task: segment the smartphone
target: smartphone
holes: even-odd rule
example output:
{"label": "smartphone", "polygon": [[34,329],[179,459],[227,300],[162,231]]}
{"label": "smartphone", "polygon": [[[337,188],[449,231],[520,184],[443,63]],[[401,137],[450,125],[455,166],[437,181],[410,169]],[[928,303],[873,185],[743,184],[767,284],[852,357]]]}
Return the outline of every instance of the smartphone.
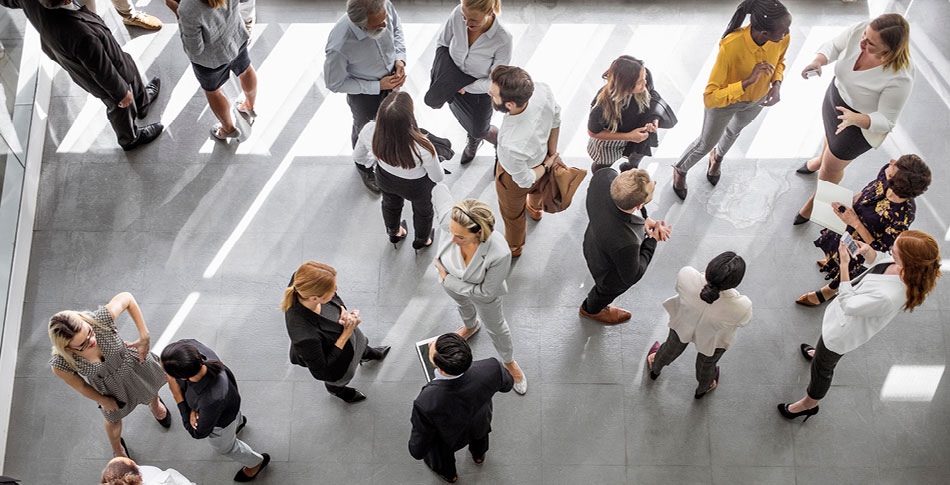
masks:
{"label": "smartphone", "polygon": [[814,70],[809,70],[804,73],[806,78],[817,77],[821,76],[817,69],[812,69]]}
{"label": "smartphone", "polygon": [[856,257],[858,249],[858,246],[849,233],[845,232],[842,236],[842,240],[847,248],[849,253],[852,257]]}

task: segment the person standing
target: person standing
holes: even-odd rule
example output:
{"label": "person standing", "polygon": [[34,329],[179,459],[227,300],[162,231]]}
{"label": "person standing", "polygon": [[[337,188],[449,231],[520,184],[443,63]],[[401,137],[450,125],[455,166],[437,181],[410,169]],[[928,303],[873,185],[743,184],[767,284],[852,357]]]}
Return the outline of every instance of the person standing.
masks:
{"label": "person standing", "polygon": [[453,483],[457,481],[454,453],[467,446],[475,464],[483,464],[488,450],[492,416],[492,398],[496,392],[509,392],[513,386],[512,376],[496,359],[491,358],[473,362],[471,350],[464,338],[454,333],[447,333],[429,343],[429,360],[436,368],[435,379],[423,387],[413,404],[411,419],[412,429],[408,446],[412,457],[421,460],[446,482]]}
{"label": "person standing", "polygon": [[[235,0],[179,0],[166,0],[167,4],[179,19],[179,32],[185,52],[191,62],[194,73],[204,91],[210,107],[219,122],[211,128],[211,136],[219,140],[236,139],[243,142],[250,134],[250,126],[256,119],[255,102],[257,91],[257,76],[247,51],[249,34],[241,16],[239,2]],[[231,107],[221,88],[228,80],[231,73],[239,77],[245,99],[234,104],[237,113],[246,120],[244,129],[238,127],[232,118]]]}
{"label": "person standing", "polygon": [[155,122],[140,129],[135,125],[135,118],[144,119],[160,90],[160,81],[158,77],[152,78],[146,87],[143,83],[137,67],[131,56],[123,50],[101,18],[84,7],[77,8],[68,0],[0,0],[0,5],[10,8],[21,8],[29,21],[39,33],[43,52],[66,71],[77,85],[105,104],[108,118],[121,147],[128,151],[153,141],[163,132],[163,124]]}
{"label": "person standing", "polygon": [[466,131],[467,143],[459,161],[462,165],[472,162],[483,139],[494,145],[497,141],[498,128],[490,124],[493,111],[489,91],[491,83],[490,74],[495,67],[508,64],[511,59],[513,44],[512,36],[500,22],[501,0],[462,0],[460,5],[455,8],[447,20],[437,41],[437,46],[446,48],[452,61],[461,72],[475,78],[473,82],[459,89],[448,101],[451,112]]}
{"label": "person standing", "polygon": [[[719,53],[703,95],[705,107],[702,133],[684,152],[673,168],[673,191],[680,199],[685,200],[687,193],[686,175],[688,170],[703,157],[709,154],[709,164],[706,176],[711,185],[717,185],[721,174],[720,166],[723,159],[743,129],[755,119],[764,106],[772,106],[779,102],[781,84],[785,67],[785,55],[790,39],[789,29],[792,18],[785,6],[777,0],[744,0],[737,8],[719,44]],[[750,26],[739,28],[747,14],[751,19]]]}
{"label": "person standing", "polygon": [[549,86],[544,83],[534,83],[528,73],[519,67],[500,65],[493,69],[490,78],[492,83],[489,92],[494,109],[505,114],[499,133],[496,155],[495,184],[499,207],[505,227],[505,237],[513,257],[520,256],[525,243],[526,227],[526,212],[537,222],[542,216],[541,197],[537,190],[538,182],[560,158],[557,152],[560,121],[560,109]]}
{"label": "person standing", "polygon": [[281,308],[284,314],[288,334],[291,340],[290,363],[308,368],[313,377],[324,382],[328,392],[348,403],[354,403],[367,399],[361,392],[347,385],[355,375],[357,367],[364,361],[383,360],[390,350],[390,346],[370,347],[368,339],[357,327],[361,322],[358,310],[347,311],[341,298],[337,295],[336,270],[327,264],[312,261],[302,264],[292,277],[290,285],[285,291]]}
{"label": "person standing", "polygon": [[455,332],[467,340],[484,326],[505,366],[514,378],[514,391],[523,396],[527,391],[527,380],[523,371],[513,357],[513,347],[510,329],[503,312],[503,297],[508,291],[506,280],[511,266],[511,254],[501,236],[494,231],[495,219],[491,209],[483,202],[473,199],[466,199],[454,205],[448,187],[441,183],[433,189],[433,197],[442,233],[438,255],[434,261],[443,289],[456,302],[463,326]]}
{"label": "person standing", "polygon": [[651,379],[658,378],[662,369],[680,356],[690,341],[695,344],[697,352],[695,369],[698,385],[693,397],[699,399],[716,388],[719,381],[719,360],[735,339],[737,328],[747,326],[752,317],[752,304],[748,297],[742,295],[735,289],[742,281],[746,267],[744,260],[733,252],[727,251],[718,255],[708,263],[705,272],[701,273],[691,266],[686,266],[679,271],[676,283],[677,295],[666,300],[663,305],[670,317],[669,323],[670,331],[665,343],[654,342],[647,356],[647,361]]}
{"label": "person standing", "polygon": [[[63,311],[54,315],[49,321],[49,336],[52,343],[52,356],[49,362],[54,374],[85,397],[97,403],[105,420],[105,429],[115,457],[129,457],[129,451],[122,436],[122,419],[127,416],[140,404],[147,404],[161,427],[170,428],[172,418],[158,394],[159,389],[165,384],[165,377],[156,355],[150,351],[150,335],[140,308],[131,293],[123,292],[112,298],[105,306],[101,306],[94,312]],[[128,344],[118,335],[115,320],[123,311],[128,311],[139,333],[139,339]]]}
{"label": "person standing", "polygon": [[[406,52],[403,33],[397,12],[389,0],[346,0],[346,14],[339,19],[331,31],[326,46],[324,73],[326,86],[331,92],[345,93],[353,118],[351,141],[355,148],[360,132],[365,124],[374,119],[381,103],[392,90],[400,88],[406,81]],[[374,193],[380,193],[372,170],[357,163],[356,167],[365,186]]]}
{"label": "person standing", "polygon": [[[910,58],[909,23],[899,13],[884,14],[869,22],[861,22],[843,32],[822,46],[814,59],[801,73],[806,80],[811,72],[821,75],[821,67],[835,60],[834,77],[825,94],[822,106],[822,116],[825,138],[823,148],[819,156],[806,162],[797,172],[807,174],[819,171],[818,179],[836,183],[842,179],[845,168],[855,159],[872,148],[877,148],[894,128],[913,89],[916,69]],[[795,217],[794,224],[799,225],[809,221],[813,204],[814,193]]]}
{"label": "person standing", "polygon": [[651,201],[656,184],[643,169],[632,169],[618,174],[616,170],[610,168],[597,171],[592,177],[587,194],[586,206],[589,222],[584,236],[583,249],[585,260],[595,283],[580,306],[579,315],[607,324],[623,323],[631,318],[631,312],[609,305],[619,296],[625,292],[643,276],[653,256],[658,240],[666,241],[673,227],[647,217],[644,206]]}
{"label": "person standing", "polygon": [[162,352],[161,361],[166,374],[170,389],[177,403],[185,430],[195,439],[205,439],[216,452],[243,465],[233,478],[238,482],[248,482],[257,478],[270,462],[270,454],[256,452],[236,436],[247,426],[247,419],[240,411],[241,398],[235,378],[230,369],[224,365],[211,349],[194,339],[183,339],[168,345]]}
{"label": "person standing", "polygon": [[[852,284],[849,271],[841,272],[838,297],[830,303],[824,314],[820,338],[814,347],[806,343],[801,344],[800,349],[804,359],[811,361],[810,380],[805,397],[793,403],[780,403],[777,407],[780,414],[790,420],[804,415],[806,420],[819,412],[818,402],[825,397],[831,385],[835,367],[844,354],[854,351],[887,326],[902,310],[909,312],[923,303],[941,275],[941,262],[939,248],[933,237],[920,231],[907,230],[898,237],[891,251],[891,256],[879,255],[867,244],[858,241],[858,253],[874,265]],[[839,258],[842,267],[848,267],[852,255],[842,241],[839,245]]]}

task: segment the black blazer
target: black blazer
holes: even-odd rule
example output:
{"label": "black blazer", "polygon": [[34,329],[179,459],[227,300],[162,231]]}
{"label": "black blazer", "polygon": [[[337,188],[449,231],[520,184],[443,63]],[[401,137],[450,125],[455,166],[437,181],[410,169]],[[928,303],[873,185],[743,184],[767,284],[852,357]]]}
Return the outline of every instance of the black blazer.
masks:
{"label": "black blazer", "polygon": [[[293,306],[285,312],[285,324],[291,341],[290,352],[290,360],[293,364],[308,368],[313,377],[322,381],[335,382],[343,377],[354,357],[354,349],[351,342],[347,341],[342,350],[336,347],[335,343],[342,333],[343,328],[338,321],[333,321],[316,314],[295,300]],[[339,306],[342,312],[344,304],[338,295],[335,294],[328,304]]]}
{"label": "black blazer", "polygon": [[430,87],[424,97],[424,102],[429,106],[435,109],[441,108],[445,102],[449,102],[460,89],[474,82],[476,78],[463,72],[454,62],[447,46],[441,46],[437,48],[430,74]]}
{"label": "black blazer", "polygon": [[[77,11],[63,8],[46,8],[37,0],[0,0],[0,4],[9,8],[21,8],[28,19],[40,34],[42,50],[63,68],[78,85],[97,98],[117,103],[123,99],[130,88],[130,83],[139,77],[136,65],[130,55],[123,51],[101,18],[84,7]],[[51,0],[43,0],[48,3],[62,3]]]}
{"label": "black blazer", "polygon": [[436,379],[424,386],[414,402],[411,419],[412,429],[409,444],[410,455],[421,460],[432,448],[443,447],[453,452],[465,447],[473,440],[485,437],[491,430],[492,406],[491,399],[496,392],[509,392],[513,386],[513,378],[498,360],[491,358],[474,362],[470,368],[458,378],[450,380]]}

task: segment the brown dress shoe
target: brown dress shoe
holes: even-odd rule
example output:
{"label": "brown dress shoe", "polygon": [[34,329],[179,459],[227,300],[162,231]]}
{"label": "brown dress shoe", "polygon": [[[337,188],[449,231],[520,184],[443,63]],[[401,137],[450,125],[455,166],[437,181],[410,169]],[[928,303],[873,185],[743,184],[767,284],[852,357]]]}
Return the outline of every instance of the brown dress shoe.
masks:
{"label": "brown dress shoe", "polygon": [[596,314],[589,313],[584,309],[582,304],[579,308],[579,314],[584,317],[599,321],[606,324],[617,324],[628,321],[632,316],[630,312],[616,307],[608,306]]}

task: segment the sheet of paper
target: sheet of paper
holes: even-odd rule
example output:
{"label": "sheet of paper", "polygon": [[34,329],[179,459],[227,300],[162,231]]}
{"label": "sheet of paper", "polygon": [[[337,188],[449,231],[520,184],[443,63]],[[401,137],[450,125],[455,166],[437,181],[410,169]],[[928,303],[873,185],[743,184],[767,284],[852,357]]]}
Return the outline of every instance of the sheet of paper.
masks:
{"label": "sheet of paper", "polygon": [[853,192],[849,189],[840,186],[831,182],[819,180],[817,183],[817,187],[812,214],[810,220],[831,230],[839,234],[843,234],[847,226],[835,213],[835,211],[831,204],[834,202],[838,202],[847,207],[852,207]]}

